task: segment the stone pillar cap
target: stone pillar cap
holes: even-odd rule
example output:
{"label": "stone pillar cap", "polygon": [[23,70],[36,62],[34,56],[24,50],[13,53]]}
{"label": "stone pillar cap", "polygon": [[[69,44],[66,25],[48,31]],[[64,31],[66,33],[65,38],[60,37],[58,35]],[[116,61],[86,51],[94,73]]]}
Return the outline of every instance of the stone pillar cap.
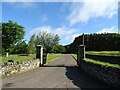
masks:
{"label": "stone pillar cap", "polygon": [[85,45],[80,45],[77,47],[85,47]]}
{"label": "stone pillar cap", "polygon": [[44,47],[41,45],[37,45],[37,47]]}

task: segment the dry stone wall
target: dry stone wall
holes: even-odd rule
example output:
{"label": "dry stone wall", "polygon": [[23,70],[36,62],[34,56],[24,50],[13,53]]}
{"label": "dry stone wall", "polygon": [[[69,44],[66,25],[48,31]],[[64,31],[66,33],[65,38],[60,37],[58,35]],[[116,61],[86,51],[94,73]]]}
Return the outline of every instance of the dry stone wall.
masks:
{"label": "dry stone wall", "polygon": [[[91,63],[93,62],[88,62],[84,60],[85,56],[84,58],[85,54],[85,46],[83,45],[81,45],[79,46],[78,47],[77,62],[78,66],[89,75],[92,77],[93,77],[109,85],[115,87],[119,87],[120,89],[120,68],[108,66],[99,64]],[[104,56],[102,57],[98,56],[100,57],[96,56],[97,57],[91,56],[91,58],[96,59],[101,59],[101,57],[103,61],[106,60],[107,60],[107,58],[110,59],[111,61],[117,63],[115,62],[119,62],[119,58],[118,60],[117,56],[115,61],[114,58],[109,57],[109,58],[106,56],[105,58]],[[87,58],[89,58],[88,56]]]}
{"label": "dry stone wall", "polygon": [[101,81],[102,81],[107,84],[114,87],[119,87],[120,89],[120,68],[119,68],[108,66],[97,64],[90,62],[84,61],[86,60],[81,60],[81,62],[80,66],[82,69],[83,70],[88,74],[93,77]]}
{"label": "dry stone wall", "polygon": [[12,62],[2,63],[1,67],[0,68],[2,71],[2,73],[1,73],[3,77],[6,76],[8,76],[14,74],[19,74],[23,72],[25,72],[29,70],[31,70],[40,66],[40,60],[38,59],[34,59],[36,60],[28,60],[17,62]]}

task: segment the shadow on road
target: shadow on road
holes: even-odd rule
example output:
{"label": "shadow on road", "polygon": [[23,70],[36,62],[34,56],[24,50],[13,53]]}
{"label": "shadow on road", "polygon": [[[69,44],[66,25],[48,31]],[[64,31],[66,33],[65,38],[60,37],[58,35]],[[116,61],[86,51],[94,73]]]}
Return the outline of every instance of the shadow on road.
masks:
{"label": "shadow on road", "polygon": [[78,67],[77,66],[74,66],[70,67],[66,67],[66,75],[68,78],[68,79],[72,80],[72,83],[77,86],[84,90],[91,88],[98,88],[96,89],[103,88],[101,89],[105,88],[109,88],[109,86],[105,84],[100,81],[93,78],[89,76],[83,71]]}
{"label": "shadow on road", "polygon": [[12,83],[8,83],[3,86],[4,87],[9,87],[14,84]]}
{"label": "shadow on road", "polygon": [[72,83],[76,86],[82,89],[83,90],[85,90],[91,88],[96,89],[97,87],[97,89],[101,88],[103,90],[105,88],[111,88],[109,86],[103,83],[102,82],[90,77],[91,76],[89,76],[77,66],[68,66],[62,65],[58,65],[56,66],[43,66],[46,67],[65,67],[66,69],[65,75],[66,75],[68,79],[72,80]]}

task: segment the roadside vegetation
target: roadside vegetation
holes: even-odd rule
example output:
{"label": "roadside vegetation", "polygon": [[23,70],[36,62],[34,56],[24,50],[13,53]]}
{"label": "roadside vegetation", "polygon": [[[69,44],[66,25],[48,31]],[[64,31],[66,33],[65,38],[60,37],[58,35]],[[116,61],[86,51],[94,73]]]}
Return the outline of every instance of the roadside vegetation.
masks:
{"label": "roadside vegetation", "polygon": [[85,58],[85,62],[86,61],[98,64],[109,66],[120,68],[120,65],[116,64],[113,64],[106,62],[97,61],[93,59]]}
{"label": "roadside vegetation", "polygon": [[94,55],[98,55],[111,56],[120,56],[120,51],[86,51],[86,54]]}
{"label": "roadside vegetation", "polygon": [[65,54],[48,54],[47,61],[47,62],[56,58],[60,57],[61,56]]}
{"label": "roadside vegetation", "polygon": [[[90,62],[103,65],[115,67],[120,68],[120,65],[116,64],[111,64],[107,62],[102,62],[97,60],[97,61],[93,59],[85,58],[84,60],[88,62]],[[74,57],[72,58],[76,58],[74,59],[77,60],[77,55],[75,54],[70,54]]]}
{"label": "roadside vegetation", "polygon": [[[19,54],[19,55],[14,56],[13,55],[8,57],[2,57],[2,59],[1,62],[9,62],[9,61],[13,61],[13,62],[19,62],[19,61],[23,61],[23,60],[32,60],[35,59],[36,56],[35,54],[32,54],[32,55],[27,55],[25,54],[25,55],[22,54],[22,55]],[[15,54],[14,54],[15,55]]]}
{"label": "roadside vegetation", "polygon": [[77,55],[75,54],[71,54],[74,59],[77,60]]}
{"label": "roadside vegetation", "polygon": [[[34,54],[31,55],[23,54],[14,55],[16,54],[12,55],[8,57],[2,57],[2,60],[0,62],[10,62],[8,61],[18,62],[26,60],[34,60],[36,57],[36,55]],[[48,54],[47,58],[47,62],[61,56],[65,54]]]}

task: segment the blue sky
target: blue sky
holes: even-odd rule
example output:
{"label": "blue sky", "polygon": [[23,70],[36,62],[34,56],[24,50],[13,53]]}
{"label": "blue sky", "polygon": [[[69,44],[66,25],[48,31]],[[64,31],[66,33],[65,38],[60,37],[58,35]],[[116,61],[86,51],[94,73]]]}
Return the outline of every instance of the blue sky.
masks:
{"label": "blue sky", "polygon": [[6,0],[7,2],[3,2],[2,5],[2,22],[7,22],[8,20],[12,20],[12,21],[24,26],[26,31],[25,40],[29,41],[30,38],[33,33],[37,34],[42,31],[45,31],[60,35],[60,44],[65,45],[69,44],[73,42],[74,38],[82,34],[83,33],[99,33],[110,32],[108,33],[118,32],[118,5],[117,0],[108,0],[111,2],[106,1],[106,2],[101,0],[97,0],[93,2],[87,2],[84,0],[83,1],[78,3],[79,2],[9,2],[11,0]]}

